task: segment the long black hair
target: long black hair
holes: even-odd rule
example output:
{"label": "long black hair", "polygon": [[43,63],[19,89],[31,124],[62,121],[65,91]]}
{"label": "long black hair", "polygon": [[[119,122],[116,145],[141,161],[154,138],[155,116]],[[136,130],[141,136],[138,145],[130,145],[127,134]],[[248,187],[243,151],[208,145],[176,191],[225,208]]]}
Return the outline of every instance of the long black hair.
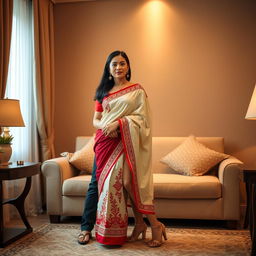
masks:
{"label": "long black hair", "polygon": [[127,80],[130,81],[131,77],[131,71],[129,59],[126,53],[122,51],[117,50],[117,51],[112,52],[108,57],[106,62],[101,80],[96,90],[96,93],[94,99],[95,100],[99,101],[101,103],[103,99],[113,87],[114,85],[114,79],[109,80],[109,78],[111,75],[109,71],[110,62],[111,62],[114,57],[121,55],[126,61],[129,68],[128,71],[127,75]]}

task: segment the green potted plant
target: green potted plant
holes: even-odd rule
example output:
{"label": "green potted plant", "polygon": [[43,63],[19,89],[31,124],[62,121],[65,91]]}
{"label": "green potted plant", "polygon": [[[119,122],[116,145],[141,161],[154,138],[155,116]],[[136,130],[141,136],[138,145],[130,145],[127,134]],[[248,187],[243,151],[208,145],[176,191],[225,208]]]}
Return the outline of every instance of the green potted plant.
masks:
{"label": "green potted plant", "polygon": [[9,136],[0,136],[0,144],[11,144],[12,141],[14,137],[11,135]]}
{"label": "green potted plant", "polygon": [[14,137],[12,136],[0,136],[0,165],[7,165],[10,163],[8,162],[11,156],[12,152],[11,143]]}

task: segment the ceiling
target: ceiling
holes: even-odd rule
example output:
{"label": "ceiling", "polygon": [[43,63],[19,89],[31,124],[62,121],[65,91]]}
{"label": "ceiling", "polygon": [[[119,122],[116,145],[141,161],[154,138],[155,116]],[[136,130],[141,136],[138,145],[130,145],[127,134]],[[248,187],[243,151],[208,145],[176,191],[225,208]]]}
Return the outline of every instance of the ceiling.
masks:
{"label": "ceiling", "polygon": [[67,3],[78,2],[93,1],[97,1],[95,0],[50,0],[54,3],[56,4],[63,3]]}

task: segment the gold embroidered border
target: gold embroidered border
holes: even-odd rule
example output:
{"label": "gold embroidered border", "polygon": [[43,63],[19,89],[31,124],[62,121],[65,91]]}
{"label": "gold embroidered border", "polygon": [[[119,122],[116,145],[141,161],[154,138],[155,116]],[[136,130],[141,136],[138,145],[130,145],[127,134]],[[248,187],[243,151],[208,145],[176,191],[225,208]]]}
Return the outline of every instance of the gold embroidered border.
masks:
{"label": "gold embroidered border", "polygon": [[102,103],[103,109],[106,109],[110,101],[117,98],[122,96],[126,94],[127,93],[131,92],[138,89],[143,89],[143,88],[140,84],[136,84],[133,86],[129,87],[125,89],[112,94],[111,94],[104,99]]}
{"label": "gold embroidered border", "polygon": [[96,224],[95,227],[95,231],[102,236],[107,237],[111,237],[115,236],[113,237],[126,236],[127,234],[127,227],[121,228],[115,228],[109,229],[111,228],[106,229],[106,227]]}

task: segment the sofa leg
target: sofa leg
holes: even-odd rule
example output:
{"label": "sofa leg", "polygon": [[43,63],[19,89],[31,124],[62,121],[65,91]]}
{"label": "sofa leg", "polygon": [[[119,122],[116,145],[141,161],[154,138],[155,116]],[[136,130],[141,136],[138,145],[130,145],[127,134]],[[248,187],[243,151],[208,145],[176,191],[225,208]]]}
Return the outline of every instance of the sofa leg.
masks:
{"label": "sofa leg", "polygon": [[50,223],[60,223],[60,215],[49,215]]}
{"label": "sofa leg", "polygon": [[226,227],[229,229],[238,229],[239,227],[239,221],[235,220],[228,220],[230,221],[226,221]]}

